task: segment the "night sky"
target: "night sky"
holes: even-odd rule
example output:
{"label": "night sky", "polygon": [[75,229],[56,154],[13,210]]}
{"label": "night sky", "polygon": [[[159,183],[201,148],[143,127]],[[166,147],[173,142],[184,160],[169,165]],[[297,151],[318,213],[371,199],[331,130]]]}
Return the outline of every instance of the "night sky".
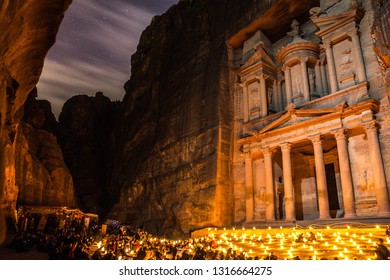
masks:
{"label": "night sky", "polygon": [[64,102],[72,96],[80,94],[94,95],[97,91],[101,91],[112,100],[122,100],[124,95],[123,85],[130,77],[130,57],[136,50],[141,33],[150,23],[153,16],[162,14],[170,7],[178,2],[178,0],[74,0],[67,12],[58,32],[56,43],[50,50],[45,60],[43,71],[38,86],[38,98],[51,101],[53,113],[58,117]]}

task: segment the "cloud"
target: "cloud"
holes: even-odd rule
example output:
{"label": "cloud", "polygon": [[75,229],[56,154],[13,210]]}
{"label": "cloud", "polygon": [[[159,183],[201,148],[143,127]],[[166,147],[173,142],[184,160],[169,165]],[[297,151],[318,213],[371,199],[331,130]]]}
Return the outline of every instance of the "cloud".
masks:
{"label": "cloud", "polygon": [[114,1],[100,0],[74,0],[66,14],[57,36],[57,41],[46,58],[41,78],[37,86],[39,99],[48,99],[52,104],[53,111],[57,117],[64,102],[73,95],[82,94],[92,95],[98,91],[102,91],[113,100],[121,100],[124,94],[123,85],[129,79],[130,71],[130,57],[135,51],[141,34],[155,14],[161,14],[178,0],[142,0],[118,0]]}

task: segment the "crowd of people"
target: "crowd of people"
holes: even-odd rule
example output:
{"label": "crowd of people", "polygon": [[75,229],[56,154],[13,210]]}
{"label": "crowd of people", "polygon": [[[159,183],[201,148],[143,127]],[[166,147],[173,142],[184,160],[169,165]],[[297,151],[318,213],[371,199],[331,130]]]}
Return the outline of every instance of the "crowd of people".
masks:
{"label": "crowd of people", "polygon": [[152,236],[142,229],[135,229],[127,228],[126,234],[118,235],[109,235],[105,240],[106,246],[97,249],[92,256],[93,260],[102,259],[118,259],[141,260],[239,260],[252,259],[252,257],[247,257],[245,252],[238,252],[230,248],[225,252],[217,250],[216,243],[212,240],[205,238],[178,240],[160,239]]}
{"label": "crowd of people", "polygon": [[[232,247],[221,250],[213,238],[208,236],[183,240],[172,240],[154,237],[143,229],[120,225],[105,226],[104,231],[101,225],[91,224],[88,228],[79,221],[70,220],[61,229],[49,224],[46,230],[38,230],[33,227],[22,227],[8,246],[19,252],[26,252],[32,250],[37,250],[48,254],[48,259],[65,260],[186,260],[254,260],[258,259],[271,260],[281,259],[273,251],[260,255],[249,254],[242,250],[236,250]],[[381,238],[372,253],[378,259],[389,259],[389,251]],[[294,242],[316,242],[316,235],[310,233],[305,235],[299,234]],[[390,235],[388,228],[385,235]],[[300,260],[299,255],[293,259]],[[54,220],[50,222],[55,224],[58,222]]]}

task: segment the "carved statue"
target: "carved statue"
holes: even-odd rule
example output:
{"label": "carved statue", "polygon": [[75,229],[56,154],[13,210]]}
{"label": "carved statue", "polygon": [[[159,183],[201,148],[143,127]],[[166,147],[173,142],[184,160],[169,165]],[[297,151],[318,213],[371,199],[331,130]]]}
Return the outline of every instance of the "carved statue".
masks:
{"label": "carved statue", "polygon": [[269,88],[268,91],[268,102],[269,104],[273,104],[273,99],[274,93],[272,88]]}
{"label": "carved statue", "polygon": [[260,107],[260,96],[259,98],[258,93],[255,89],[254,91],[251,91],[251,98],[253,106],[251,107],[258,108]]}
{"label": "carved statue", "polygon": [[312,68],[308,68],[308,73],[310,89],[311,92],[316,92],[315,75],[315,70]]}
{"label": "carved statue", "polygon": [[293,85],[293,90],[294,94],[301,94],[303,92],[302,87],[302,81],[301,76],[297,75],[295,78]]}
{"label": "carved statue", "polygon": [[299,37],[303,35],[303,33],[300,27],[300,23],[296,20],[293,20],[291,24],[291,31],[286,33],[290,36],[293,37],[299,36]]}
{"label": "carved statue", "polygon": [[328,14],[319,7],[314,7],[312,8],[311,8],[309,12],[310,16],[318,17],[323,14]]}
{"label": "carved statue", "polygon": [[340,64],[339,64],[341,72],[343,75],[347,75],[351,69],[352,60],[351,59],[351,49],[348,49],[342,52],[343,57]]}

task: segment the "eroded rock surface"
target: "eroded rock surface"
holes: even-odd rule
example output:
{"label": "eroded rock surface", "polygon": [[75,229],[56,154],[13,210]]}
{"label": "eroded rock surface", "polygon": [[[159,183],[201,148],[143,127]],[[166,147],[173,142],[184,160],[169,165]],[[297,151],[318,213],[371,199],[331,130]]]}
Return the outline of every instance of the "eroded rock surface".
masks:
{"label": "eroded rock surface", "polygon": [[[38,81],[41,73],[45,56],[47,52],[54,42],[57,32],[65,11],[70,4],[72,0],[54,0],[49,2],[16,0],[6,0],[0,2],[0,42],[0,55],[2,59],[0,67],[0,202],[6,217],[12,217],[17,204],[18,194],[22,195],[21,190],[21,178],[28,177],[33,178],[32,184],[36,186],[45,184],[50,181],[65,180],[63,176],[53,171],[47,173],[43,158],[37,158],[28,151],[33,145],[27,142],[29,138],[28,126],[23,123],[23,106],[29,94],[33,89]],[[24,166],[24,160],[31,157],[35,164]],[[26,175],[31,171],[32,175]],[[26,186],[22,189],[26,191]],[[40,136],[44,138],[49,136]]]}
{"label": "eroded rock surface", "polygon": [[111,102],[109,98],[99,92],[94,96],[79,95],[73,97],[66,102],[59,117],[60,131],[60,142],[64,155],[65,161],[73,177],[77,201],[79,206],[83,211],[104,214],[109,210],[109,203],[107,203],[107,190],[106,188],[108,181],[107,177],[114,157],[109,144],[111,140],[111,133],[115,123],[119,109],[119,102]]}

